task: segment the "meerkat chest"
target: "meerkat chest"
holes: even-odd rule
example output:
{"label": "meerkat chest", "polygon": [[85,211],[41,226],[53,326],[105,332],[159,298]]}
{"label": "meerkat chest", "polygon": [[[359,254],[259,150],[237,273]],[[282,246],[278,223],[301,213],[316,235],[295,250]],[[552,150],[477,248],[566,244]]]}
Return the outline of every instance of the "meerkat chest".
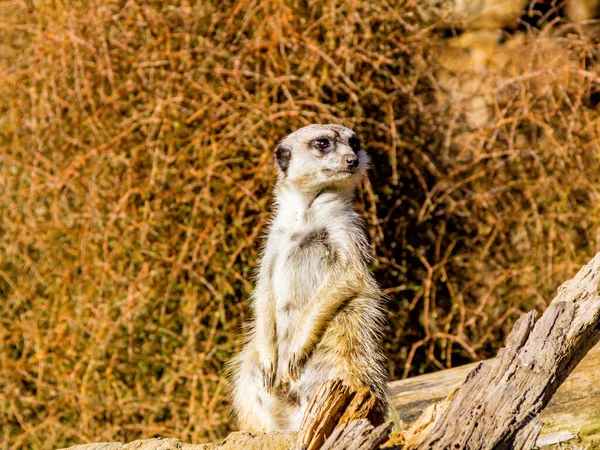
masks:
{"label": "meerkat chest", "polygon": [[289,313],[293,310],[301,310],[309,302],[327,274],[335,260],[337,253],[331,238],[330,230],[323,226],[308,226],[304,228],[291,230],[283,236],[281,250],[276,259],[273,274],[273,282],[275,289],[278,312]]}

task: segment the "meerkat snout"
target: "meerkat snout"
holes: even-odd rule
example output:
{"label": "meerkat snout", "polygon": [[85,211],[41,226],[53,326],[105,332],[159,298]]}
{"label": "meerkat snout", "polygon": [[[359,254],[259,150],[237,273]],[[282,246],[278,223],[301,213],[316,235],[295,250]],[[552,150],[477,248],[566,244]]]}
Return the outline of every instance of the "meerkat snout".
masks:
{"label": "meerkat snout", "polygon": [[345,156],[345,160],[346,164],[349,169],[354,169],[358,167],[358,156],[354,154],[349,154]]}

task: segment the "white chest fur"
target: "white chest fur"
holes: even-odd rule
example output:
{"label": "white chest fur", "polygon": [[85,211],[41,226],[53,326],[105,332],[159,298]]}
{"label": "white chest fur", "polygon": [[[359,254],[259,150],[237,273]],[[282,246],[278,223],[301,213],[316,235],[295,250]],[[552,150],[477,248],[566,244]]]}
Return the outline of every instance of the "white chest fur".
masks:
{"label": "white chest fur", "polygon": [[344,256],[344,249],[354,237],[351,232],[356,220],[356,214],[348,201],[335,194],[323,194],[309,204],[304,198],[292,193],[279,196],[276,215],[272,225],[272,270],[271,274],[276,303],[276,316],[277,336],[280,345],[284,345],[297,323],[308,309],[315,294],[326,278],[334,263]]}
{"label": "white chest fur", "polygon": [[274,269],[272,274],[278,312],[283,312],[291,310],[302,310],[309,302],[329,270],[331,259],[337,257],[330,241],[330,234],[326,227],[317,227],[309,223],[297,230],[289,231],[282,236],[281,245],[275,259]]}

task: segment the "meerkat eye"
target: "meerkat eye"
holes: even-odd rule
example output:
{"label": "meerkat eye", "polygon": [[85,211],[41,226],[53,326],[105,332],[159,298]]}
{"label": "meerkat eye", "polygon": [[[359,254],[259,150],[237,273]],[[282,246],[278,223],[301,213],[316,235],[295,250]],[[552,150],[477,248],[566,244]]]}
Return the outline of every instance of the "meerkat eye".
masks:
{"label": "meerkat eye", "polygon": [[361,146],[359,138],[355,136],[354,136],[349,139],[349,144],[351,148],[354,152],[358,152],[359,151]]}
{"label": "meerkat eye", "polygon": [[314,141],[313,144],[316,148],[322,151],[327,150],[331,145],[331,141],[325,138],[321,138]]}

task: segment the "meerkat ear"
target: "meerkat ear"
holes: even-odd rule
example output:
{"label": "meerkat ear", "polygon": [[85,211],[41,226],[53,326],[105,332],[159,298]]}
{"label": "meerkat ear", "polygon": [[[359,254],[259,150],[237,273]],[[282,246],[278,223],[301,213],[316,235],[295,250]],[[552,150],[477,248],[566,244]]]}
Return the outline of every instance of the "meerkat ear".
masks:
{"label": "meerkat ear", "polygon": [[291,150],[280,144],[276,146],[274,153],[276,162],[281,171],[286,174],[289,167],[290,162],[291,158]]}

